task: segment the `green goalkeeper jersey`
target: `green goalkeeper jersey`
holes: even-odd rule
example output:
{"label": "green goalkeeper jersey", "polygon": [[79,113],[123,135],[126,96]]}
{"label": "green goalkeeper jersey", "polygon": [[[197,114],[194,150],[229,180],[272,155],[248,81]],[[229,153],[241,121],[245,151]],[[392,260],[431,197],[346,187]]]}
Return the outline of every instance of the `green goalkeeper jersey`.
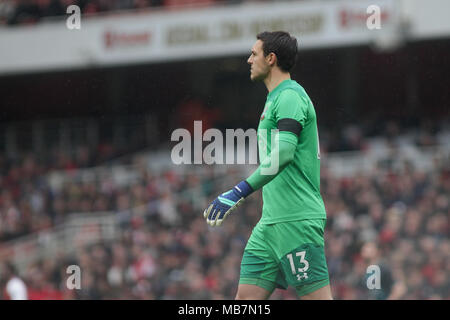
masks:
{"label": "green goalkeeper jersey", "polygon": [[275,139],[271,132],[276,133],[277,124],[280,119],[290,118],[299,122],[302,128],[299,137],[292,133],[280,135],[279,139],[296,145],[294,159],[271,181],[262,188],[263,204],[262,217],[260,223],[267,224],[307,219],[326,219],[325,207],[320,192],[320,157],[319,140],[315,109],[309,97],[302,86],[292,80],[285,80],[274,89],[268,95],[258,128],[258,137],[259,155],[261,163],[270,153]]}

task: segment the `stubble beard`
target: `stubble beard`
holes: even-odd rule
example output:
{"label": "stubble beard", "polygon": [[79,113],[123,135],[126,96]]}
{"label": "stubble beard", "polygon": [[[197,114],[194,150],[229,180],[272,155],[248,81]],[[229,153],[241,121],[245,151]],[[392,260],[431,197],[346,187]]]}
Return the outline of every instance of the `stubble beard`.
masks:
{"label": "stubble beard", "polygon": [[252,81],[254,82],[263,81],[265,77],[266,76],[262,74],[256,75],[255,74],[251,72],[250,75],[251,82]]}

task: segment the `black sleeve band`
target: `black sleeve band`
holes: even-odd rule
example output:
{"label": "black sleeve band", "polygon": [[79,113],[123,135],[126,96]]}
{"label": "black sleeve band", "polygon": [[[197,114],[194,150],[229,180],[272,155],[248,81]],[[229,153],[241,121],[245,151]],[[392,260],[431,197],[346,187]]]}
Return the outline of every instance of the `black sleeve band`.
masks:
{"label": "black sleeve band", "polygon": [[279,131],[286,131],[294,133],[297,136],[299,136],[300,132],[301,132],[302,128],[301,124],[297,121],[293,119],[289,118],[283,118],[285,119],[280,119],[277,124],[277,127]]}

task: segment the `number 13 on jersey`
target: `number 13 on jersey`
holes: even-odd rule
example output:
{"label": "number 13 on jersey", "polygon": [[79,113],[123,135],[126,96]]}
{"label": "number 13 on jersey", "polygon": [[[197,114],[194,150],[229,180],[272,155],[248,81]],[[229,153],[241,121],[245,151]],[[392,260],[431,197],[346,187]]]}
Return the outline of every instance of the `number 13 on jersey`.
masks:
{"label": "number 13 on jersey", "polygon": [[300,258],[298,262],[302,265],[304,266],[296,268],[294,261],[294,258],[292,253],[288,253],[287,257],[289,261],[291,269],[293,275],[296,275],[297,279],[297,280],[308,279],[308,276],[306,271],[309,269],[309,263],[305,258],[306,251],[299,251],[301,252],[296,252],[295,256]]}

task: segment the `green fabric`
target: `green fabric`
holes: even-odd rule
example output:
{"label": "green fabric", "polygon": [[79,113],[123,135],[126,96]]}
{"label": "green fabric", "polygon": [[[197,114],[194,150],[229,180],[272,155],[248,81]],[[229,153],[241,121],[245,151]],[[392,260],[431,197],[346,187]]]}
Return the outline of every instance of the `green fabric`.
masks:
{"label": "green fabric", "polygon": [[325,286],[330,284],[330,282],[328,278],[327,279],[321,280],[308,284],[302,286],[296,287],[296,292],[299,297],[309,294]]}
{"label": "green fabric", "polygon": [[324,218],[314,220],[302,220],[268,225],[259,223],[254,228],[245,249],[241,264],[240,283],[254,284],[270,291],[275,287],[286,289],[289,285],[295,287],[300,293],[305,294],[304,290],[309,291],[317,282],[329,279],[324,249],[324,231],[326,222]]}
{"label": "green fabric", "polygon": [[[278,148],[276,150],[272,150],[271,156],[265,157],[258,168],[253,172],[251,176],[246,179],[247,181],[254,190],[258,190],[271,181],[293,160],[295,152],[297,138],[292,133],[283,131],[279,133],[279,143],[277,144]],[[295,143],[291,141],[295,139]]]}
{"label": "green fabric", "polygon": [[[268,95],[258,128],[258,139],[259,155],[261,163],[257,169],[246,181],[256,190],[262,188],[263,204],[261,223],[267,224],[305,219],[326,219],[325,207],[320,192],[320,164],[319,143],[316,116],[313,104],[304,89],[296,82],[292,80],[285,80],[272,91]],[[278,133],[277,126],[278,120],[286,118],[293,119],[301,124],[302,130],[298,138],[294,133],[283,131]],[[276,165],[277,153],[280,164]]]}

